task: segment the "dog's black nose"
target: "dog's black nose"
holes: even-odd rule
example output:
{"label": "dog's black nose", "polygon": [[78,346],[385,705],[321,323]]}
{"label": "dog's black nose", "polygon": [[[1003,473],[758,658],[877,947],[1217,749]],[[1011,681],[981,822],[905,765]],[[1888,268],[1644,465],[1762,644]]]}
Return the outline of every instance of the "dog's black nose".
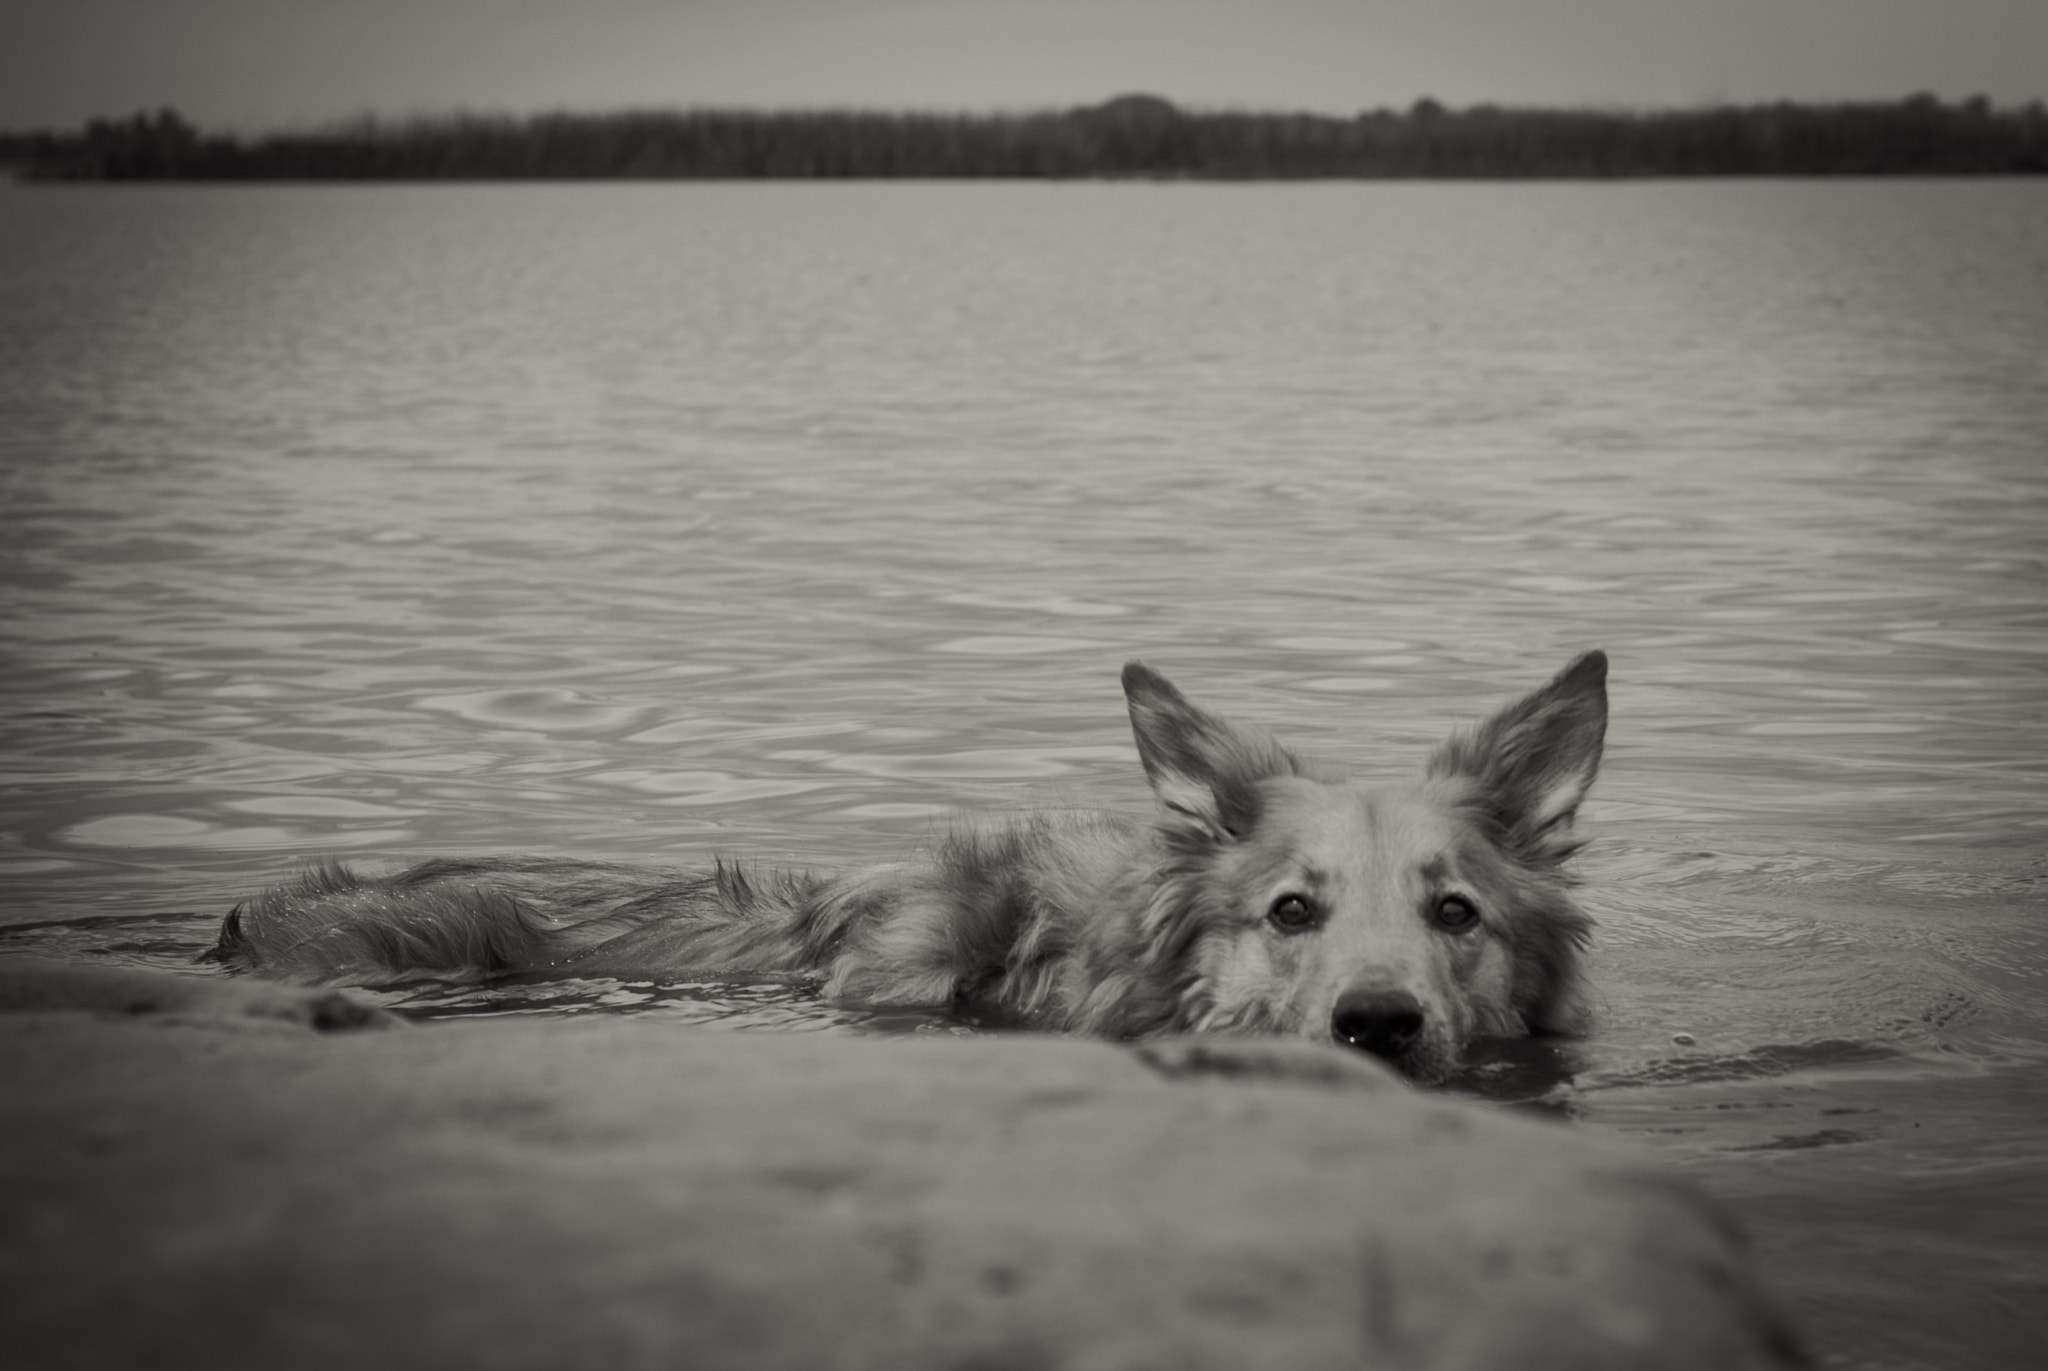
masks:
{"label": "dog's black nose", "polygon": [[1345,993],[1337,1003],[1332,1015],[1332,1032],[1337,1041],[1393,1061],[1400,1058],[1421,1034],[1426,1019],[1420,1002],[1408,992],[1395,990],[1355,991]]}

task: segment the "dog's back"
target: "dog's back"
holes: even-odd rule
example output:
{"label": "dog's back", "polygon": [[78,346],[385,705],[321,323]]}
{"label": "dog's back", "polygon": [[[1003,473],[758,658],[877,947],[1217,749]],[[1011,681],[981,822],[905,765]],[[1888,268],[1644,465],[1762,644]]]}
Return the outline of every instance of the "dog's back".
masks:
{"label": "dog's back", "polygon": [[1145,873],[1156,861],[1150,831],[1114,814],[1037,814],[999,825],[962,825],[915,862],[870,866],[830,877],[722,862],[702,873],[552,859],[433,860],[389,876],[368,877],[331,863],[242,903],[228,915],[207,961],[284,980],[380,985],[416,978],[486,978],[538,973],[676,978],[782,975],[819,981],[830,998],[865,1004],[930,1005],[971,1000],[1020,1018],[1068,1028],[1076,1019],[1071,971],[1086,931],[1114,906],[1144,898]]}
{"label": "dog's back", "polygon": [[[723,862],[698,873],[550,859],[431,860],[390,876],[364,877],[337,863],[318,867],[295,882],[270,888],[231,911],[207,960],[280,979],[371,985],[415,977],[486,977],[551,970],[580,971],[599,947],[653,925],[692,948],[690,964],[712,971],[765,957],[788,961],[788,951],[774,935],[820,884],[803,874],[775,872],[766,880]],[[648,965],[648,975],[683,969],[679,963]]]}

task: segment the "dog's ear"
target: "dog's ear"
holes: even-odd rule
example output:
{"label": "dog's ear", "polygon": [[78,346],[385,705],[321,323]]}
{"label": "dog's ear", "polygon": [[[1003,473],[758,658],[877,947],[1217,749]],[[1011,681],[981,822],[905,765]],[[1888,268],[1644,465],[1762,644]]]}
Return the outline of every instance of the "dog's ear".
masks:
{"label": "dog's ear", "polygon": [[1257,782],[1273,776],[1296,774],[1299,762],[1263,730],[1236,726],[1191,704],[1165,677],[1138,662],[1128,663],[1121,674],[1136,743],[1149,782],[1162,805],[1177,819],[1213,841],[1245,836],[1258,816]]}
{"label": "dog's ear", "polygon": [[1454,736],[1433,758],[1428,774],[1471,777],[1479,784],[1479,801],[1499,825],[1509,846],[1529,860],[1545,863],[1561,862],[1579,847],[1570,834],[1575,813],[1596,776],[1602,753],[1607,718],[1605,654],[1597,650],[1581,655],[1544,687],[1504,707],[1473,732]]}

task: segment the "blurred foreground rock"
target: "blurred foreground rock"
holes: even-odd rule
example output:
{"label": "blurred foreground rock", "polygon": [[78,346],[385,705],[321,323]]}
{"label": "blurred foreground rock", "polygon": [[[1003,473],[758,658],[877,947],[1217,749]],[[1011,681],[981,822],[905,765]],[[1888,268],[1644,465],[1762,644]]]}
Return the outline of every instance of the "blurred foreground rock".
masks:
{"label": "blurred foreground rock", "polygon": [[1411,1090],[1361,1058],[1306,1044],[1179,1042],[1136,1048],[1041,1037],[883,1038],[722,1033],[631,1019],[445,1022],[404,1032],[319,1032],[388,1018],[278,986],[0,961],[0,1066],[0,1346],[10,1367],[701,1368],[722,1371],[1356,1368],[1772,1367],[1799,1364],[1716,1210],[1633,1154],[1580,1132]]}

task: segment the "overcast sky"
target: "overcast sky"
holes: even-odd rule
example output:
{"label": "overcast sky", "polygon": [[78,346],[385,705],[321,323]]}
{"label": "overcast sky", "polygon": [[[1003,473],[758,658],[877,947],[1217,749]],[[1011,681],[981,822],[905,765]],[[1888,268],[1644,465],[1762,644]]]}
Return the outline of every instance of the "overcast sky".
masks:
{"label": "overcast sky", "polygon": [[1349,112],[1431,96],[1450,104],[1688,105],[1714,101],[1888,99],[1927,89],[1952,100],[1981,92],[2004,104],[2048,96],[2048,0],[7,0],[0,22],[0,127],[74,126],[89,117],[171,105],[202,126],[248,131],[374,114],[714,105],[988,109],[1058,107],[1143,90],[1192,106]]}

